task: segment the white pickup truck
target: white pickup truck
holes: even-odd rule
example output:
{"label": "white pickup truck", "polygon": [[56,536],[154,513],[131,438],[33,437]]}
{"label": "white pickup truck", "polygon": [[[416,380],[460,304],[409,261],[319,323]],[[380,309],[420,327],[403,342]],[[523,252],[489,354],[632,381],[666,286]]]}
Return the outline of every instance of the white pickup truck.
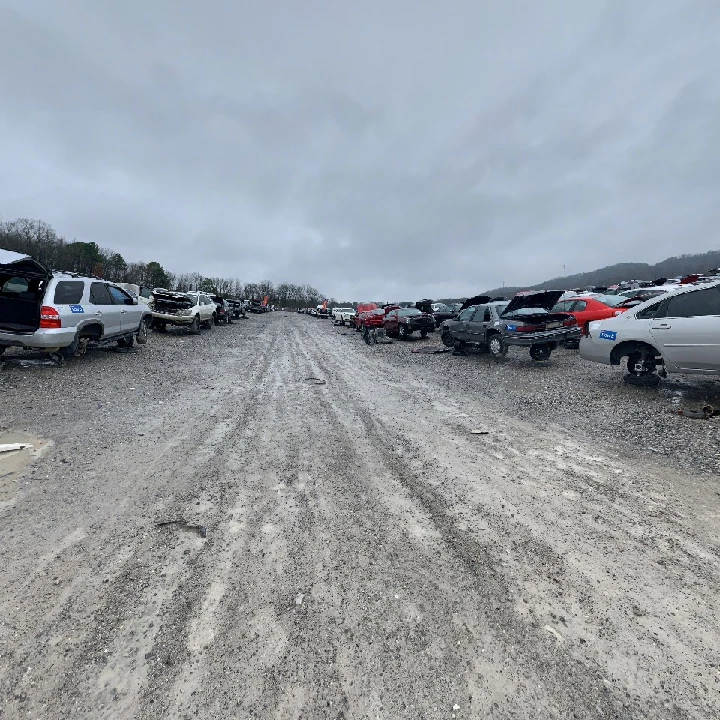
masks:
{"label": "white pickup truck", "polygon": [[352,319],[356,314],[354,308],[333,308],[332,313],[333,323],[336,325],[352,324]]}

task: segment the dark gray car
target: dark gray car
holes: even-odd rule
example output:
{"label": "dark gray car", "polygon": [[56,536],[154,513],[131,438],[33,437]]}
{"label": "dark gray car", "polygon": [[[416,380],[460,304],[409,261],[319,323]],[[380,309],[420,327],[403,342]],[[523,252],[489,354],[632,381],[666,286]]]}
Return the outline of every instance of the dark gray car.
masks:
{"label": "dark gray car", "polygon": [[490,301],[482,304],[472,305],[462,310],[454,319],[444,321],[441,325],[441,340],[447,347],[455,347],[456,350],[461,351],[470,346],[485,350],[489,350],[489,343],[493,335],[501,332],[498,326],[501,314],[508,305],[508,301]]}

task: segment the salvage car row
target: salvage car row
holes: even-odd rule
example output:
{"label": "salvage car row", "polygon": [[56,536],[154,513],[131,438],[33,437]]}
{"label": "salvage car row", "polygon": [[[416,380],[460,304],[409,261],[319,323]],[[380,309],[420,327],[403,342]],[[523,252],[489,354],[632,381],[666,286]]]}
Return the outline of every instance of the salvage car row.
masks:
{"label": "salvage car row", "polygon": [[357,309],[337,308],[332,311],[335,324],[352,326],[370,342],[383,334],[407,340],[417,332],[422,338],[438,330],[442,343],[460,353],[470,349],[491,354],[497,358],[504,357],[512,347],[528,348],[530,356],[534,361],[547,361],[557,347],[579,348],[583,360],[618,366],[626,359],[625,381],[633,385],[654,386],[670,373],[720,376],[720,279],[701,279],[682,285],[667,285],[631,290],[619,295],[596,293],[573,296],[559,290],[530,291],[519,293],[509,300],[478,295],[465,301],[450,318],[438,320],[434,310],[437,304],[422,300],[411,307],[392,305],[359,304]]}
{"label": "salvage car row", "polygon": [[147,343],[149,330],[166,333],[168,326],[183,327],[197,335],[202,327],[211,328],[219,324],[231,324],[234,318],[246,316],[246,304],[199,291],[182,293],[158,289],[142,293],[139,288],[75,274],[51,271],[40,262],[28,256],[0,249],[0,356],[11,347],[47,353],[58,365],[70,358],[83,356],[90,347],[120,346],[124,348]]}

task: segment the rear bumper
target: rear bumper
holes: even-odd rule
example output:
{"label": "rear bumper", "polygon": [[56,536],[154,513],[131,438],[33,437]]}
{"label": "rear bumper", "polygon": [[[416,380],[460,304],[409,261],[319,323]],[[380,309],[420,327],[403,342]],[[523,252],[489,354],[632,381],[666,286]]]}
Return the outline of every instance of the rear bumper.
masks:
{"label": "rear bumper", "polygon": [[60,328],[58,329],[39,330],[34,333],[14,333],[0,332],[0,345],[14,347],[44,350],[52,350],[69,346],[74,342],[76,333],[76,328]]}
{"label": "rear bumper", "polygon": [[580,357],[586,360],[608,365],[612,364],[610,355],[616,343],[605,340],[601,341],[607,344],[600,346],[600,340],[585,336],[580,338],[579,351]]}
{"label": "rear bumper", "polygon": [[539,333],[529,333],[503,332],[503,341],[508,345],[527,347],[552,343],[562,343],[568,340],[575,340],[580,338],[582,332],[580,327],[568,329],[561,329]]}

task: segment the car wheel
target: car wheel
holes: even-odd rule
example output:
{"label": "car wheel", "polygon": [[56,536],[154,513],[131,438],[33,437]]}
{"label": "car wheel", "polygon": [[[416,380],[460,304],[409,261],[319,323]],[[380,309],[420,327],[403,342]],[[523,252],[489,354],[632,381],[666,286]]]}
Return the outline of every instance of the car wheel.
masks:
{"label": "car wheel", "polygon": [[142,345],[147,344],[148,340],[148,323],[147,319],[143,319],[140,324],[137,334],[137,340],[138,344]]}
{"label": "car wheel", "polygon": [[444,332],[441,336],[441,340],[444,346],[449,347],[453,347],[454,343],[452,338],[449,332]]}
{"label": "car wheel", "polygon": [[455,340],[453,344],[454,350],[456,353],[464,353],[466,349],[466,345],[465,341],[457,339],[458,340]]}
{"label": "car wheel", "polygon": [[490,351],[493,356],[497,358],[505,356],[507,353],[508,349],[502,338],[499,334],[495,333],[490,338],[488,343]]}
{"label": "car wheel", "polygon": [[423,329],[423,330],[420,331],[420,334],[422,338],[426,338],[428,334],[428,331]]}
{"label": "car wheel", "polygon": [[551,354],[551,349],[546,345],[532,345],[530,349],[530,355],[533,360],[538,362],[548,360]]}
{"label": "car wheel", "polygon": [[207,329],[212,330],[214,329],[215,325],[218,325],[219,323],[217,319],[216,315],[213,315],[211,319],[207,322]]}
{"label": "car wheel", "polygon": [[196,335],[200,333],[200,320],[198,315],[195,315],[190,326],[190,334]]}
{"label": "car wheel", "polygon": [[398,335],[400,339],[406,340],[409,336],[406,326],[402,325],[400,325],[398,331]]}

